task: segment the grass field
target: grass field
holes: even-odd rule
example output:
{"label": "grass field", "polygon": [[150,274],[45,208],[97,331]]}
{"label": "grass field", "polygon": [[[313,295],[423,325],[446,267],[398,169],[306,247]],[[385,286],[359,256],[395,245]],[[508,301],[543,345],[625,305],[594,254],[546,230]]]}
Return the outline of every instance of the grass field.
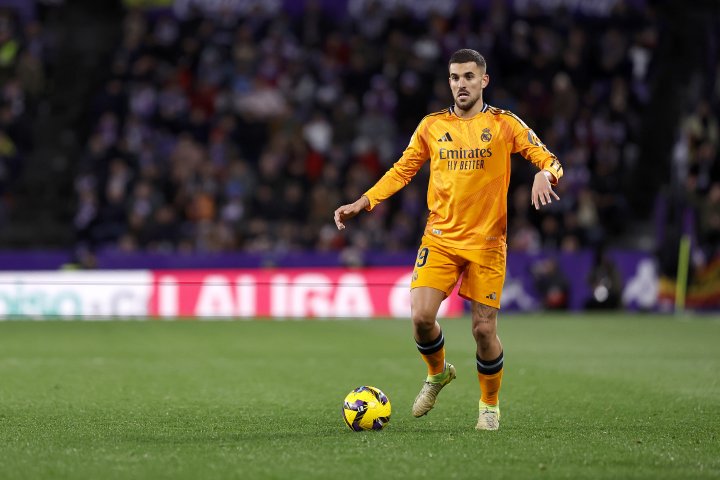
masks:
{"label": "grass field", "polygon": [[[424,376],[424,367],[413,345],[408,321],[205,322],[0,322],[0,479],[87,479],[324,478],[503,478],[720,479],[720,319],[705,317],[679,321],[670,317],[613,314],[602,316],[503,316],[499,324],[507,358],[502,397],[503,416],[499,432],[475,432],[478,392],[469,319],[443,320],[448,357],[458,368],[458,379],[444,390],[434,410],[426,417],[414,420],[409,409]],[[378,385],[390,397],[394,411],[389,426],[381,432],[351,433],[339,416],[344,394],[362,384]]]}

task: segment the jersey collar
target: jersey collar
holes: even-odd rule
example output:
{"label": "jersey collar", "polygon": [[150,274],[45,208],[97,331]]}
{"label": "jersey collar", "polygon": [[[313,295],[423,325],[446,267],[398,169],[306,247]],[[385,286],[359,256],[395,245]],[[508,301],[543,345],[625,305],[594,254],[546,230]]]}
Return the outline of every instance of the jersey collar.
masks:
{"label": "jersey collar", "polygon": [[[490,106],[485,101],[481,110],[479,113],[485,113],[488,109]],[[458,116],[456,117],[461,118],[456,114],[455,110],[455,106],[453,103],[449,108],[449,112],[453,115]]]}

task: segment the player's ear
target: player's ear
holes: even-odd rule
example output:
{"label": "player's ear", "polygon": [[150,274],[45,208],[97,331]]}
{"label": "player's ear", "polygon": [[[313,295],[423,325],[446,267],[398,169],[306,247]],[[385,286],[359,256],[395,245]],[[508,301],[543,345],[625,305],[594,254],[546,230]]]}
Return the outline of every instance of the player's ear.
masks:
{"label": "player's ear", "polygon": [[489,75],[487,74],[483,74],[482,81],[482,88],[486,88],[488,86],[490,79]]}

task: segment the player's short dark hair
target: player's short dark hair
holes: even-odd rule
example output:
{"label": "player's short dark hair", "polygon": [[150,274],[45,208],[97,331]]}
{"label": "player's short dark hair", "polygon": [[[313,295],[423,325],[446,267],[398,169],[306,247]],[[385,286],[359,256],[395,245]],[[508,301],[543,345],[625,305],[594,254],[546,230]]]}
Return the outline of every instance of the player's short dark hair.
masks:
{"label": "player's short dark hair", "polygon": [[485,70],[487,66],[485,58],[481,54],[475,50],[471,49],[461,49],[454,52],[451,56],[448,65],[455,63],[462,63],[475,62],[481,70]]}

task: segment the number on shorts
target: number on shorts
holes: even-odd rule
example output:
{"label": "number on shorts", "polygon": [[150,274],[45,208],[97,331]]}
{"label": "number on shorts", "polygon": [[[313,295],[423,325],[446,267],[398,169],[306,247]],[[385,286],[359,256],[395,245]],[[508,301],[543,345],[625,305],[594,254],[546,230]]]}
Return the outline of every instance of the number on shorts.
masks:
{"label": "number on shorts", "polygon": [[418,260],[416,264],[417,267],[421,267],[425,265],[426,264],[429,251],[427,247],[421,249],[418,253]]}

